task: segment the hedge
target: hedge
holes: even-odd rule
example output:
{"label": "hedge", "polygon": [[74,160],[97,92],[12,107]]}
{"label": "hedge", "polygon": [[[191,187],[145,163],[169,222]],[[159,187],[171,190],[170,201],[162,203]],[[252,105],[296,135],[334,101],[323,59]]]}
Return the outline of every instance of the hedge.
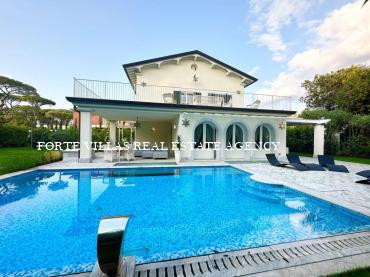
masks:
{"label": "hedge", "polygon": [[23,146],[30,145],[29,130],[27,127],[21,126],[17,126],[5,124],[4,125],[0,125],[0,147],[19,147]]}
{"label": "hedge", "polygon": [[[370,158],[370,140],[368,136],[364,135],[353,136],[349,136],[346,134],[340,134],[340,143],[338,143],[338,138],[333,137],[330,132],[326,131],[325,138],[325,144],[324,148],[326,154]],[[313,153],[313,145],[314,131],[312,126],[296,126],[292,127],[287,127],[287,146],[290,152]]]}
{"label": "hedge", "polygon": [[292,127],[288,127],[287,130],[287,148],[288,146],[290,152],[294,152],[311,153],[313,152],[313,145],[314,131],[312,126],[296,126]]}

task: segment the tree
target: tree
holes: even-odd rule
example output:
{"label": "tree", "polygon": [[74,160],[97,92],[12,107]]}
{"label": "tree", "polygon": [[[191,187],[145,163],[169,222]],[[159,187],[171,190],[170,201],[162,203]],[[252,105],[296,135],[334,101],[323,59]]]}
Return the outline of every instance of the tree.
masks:
{"label": "tree", "polygon": [[306,91],[305,96],[301,98],[301,101],[305,102],[308,108],[323,108],[329,111],[337,109],[349,112],[353,114],[368,114],[370,110],[370,67],[358,65],[343,69],[323,75],[316,75],[312,81],[306,79],[302,84]]}
{"label": "tree", "polygon": [[34,124],[30,127],[36,127],[37,121],[41,121],[42,113],[41,107],[47,105],[55,105],[55,102],[51,100],[42,97],[38,95],[31,95],[27,96],[24,96],[20,97],[21,101],[29,104],[31,108],[29,113],[33,116],[33,120]]}
{"label": "tree", "polygon": [[45,117],[47,121],[47,122],[51,123],[52,126],[58,126],[60,130],[64,126],[67,128],[70,121],[71,121],[72,117],[72,111],[63,109],[51,109],[47,111],[46,110]]}
{"label": "tree", "polygon": [[2,76],[0,76],[0,123],[11,123],[19,125],[24,125],[30,127],[36,127],[37,121],[41,121],[42,115],[41,107],[48,105],[56,105],[53,101],[40,96],[35,88],[31,86],[10,78]]}
{"label": "tree", "polygon": [[18,103],[22,101],[21,100],[20,97],[25,96],[38,96],[37,92],[35,88],[29,85],[25,84],[21,82],[4,76],[0,76],[0,108],[2,108],[6,107],[10,108],[14,106],[14,103]]}

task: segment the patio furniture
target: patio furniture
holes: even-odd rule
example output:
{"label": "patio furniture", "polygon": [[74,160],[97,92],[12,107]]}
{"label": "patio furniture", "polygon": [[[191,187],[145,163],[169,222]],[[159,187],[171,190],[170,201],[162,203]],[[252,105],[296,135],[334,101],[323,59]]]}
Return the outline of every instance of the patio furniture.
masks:
{"label": "patio furniture", "polygon": [[168,159],[168,150],[158,150],[154,151],[153,155],[153,159]]}
{"label": "patio furniture", "polygon": [[134,261],[132,257],[121,257],[121,246],[124,239],[125,231],[129,218],[128,216],[115,216],[113,217],[103,217],[100,222],[98,231],[97,246],[97,258],[98,260],[93,269],[90,275],[94,277],[111,276],[130,276],[134,274],[133,269]]}
{"label": "patio furniture", "polygon": [[119,150],[117,148],[110,146],[104,146],[104,161],[108,161],[112,162],[118,158],[118,154]]}
{"label": "patio furniture", "polygon": [[143,159],[153,158],[153,155],[154,151],[152,150],[141,150],[141,154]]}
{"label": "patio furniture", "polygon": [[137,157],[141,157],[142,155],[142,154],[141,150],[134,150],[134,156]]}
{"label": "patio furniture", "polygon": [[300,171],[305,171],[309,170],[306,166],[298,163],[282,163],[277,159],[275,154],[266,154],[266,157],[270,164],[273,166],[281,167],[285,167],[289,165],[293,166],[296,169]]}
{"label": "patio furniture", "polygon": [[261,101],[259,100],[255,100],[252,104],[248,105],[245,106],[248,108],[258,109],[261,103]]}
{"label": "patio furniture", "polygon": [[302,163],[299,156],[294,154],[288,154],[286,155],[289,162],[290,163],[300,164],[306,166],[309,170],[314,171],[325,171],[325,170],[321,165],[313,163]]}
{"label": "patio furniture", "polygon": [[356,173],[356,174],[362,177],[366,178],[367,179],[360,180],[355,182],[357,183],[370,185],[370,170],[364,170],[362,171]]}
{"label": "patio furniture", "polygon": [[172,93],[164,93],[163,95],[163,99],[164,103],[172,103],[174,102],[174,98]]}
{"label": "patio furniture", "polygon": [[318,160],[320,165],[327,168],[330,171],[342,172],[347,173],[349,172],[347,168],[343,165],[336,165],[334,161],[334,159],[332,155],[318,155]]}
{"label": "patio furniture", "polygon": [[[120,150],[123,151],[119,153],[121,153],[119,157],[128,160],[126,161],[135,160],[134,150],[132,145],[128,145],[128,149],[126,150]],[[119,160],[121,160],[120,158]]]}

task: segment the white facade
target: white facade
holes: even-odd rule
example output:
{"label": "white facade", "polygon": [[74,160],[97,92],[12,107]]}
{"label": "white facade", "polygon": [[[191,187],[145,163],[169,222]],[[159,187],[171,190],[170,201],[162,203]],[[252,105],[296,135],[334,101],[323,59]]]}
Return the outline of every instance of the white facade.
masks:
{"label": "white facade", "polygon": [[[280,156],[286,155],[286,129],[278,126],[285,126],[285,119],[277,117],[265,117],[251,116],[233,115],[213,114],[191,113],[182,113],[179,118],[179,124],[176,135],[180,137],[182,142],[195,142],[195,129],[199,124],[206,123],[210,124],[215,130],[216,136],[216,140],[219,144],[221,150],[193,150],[188,149],[181,152],[182,161],[207,160],[217,160],[221,161],[228,160],[245,160],[249,161],[254,160],[265,159],[265,153],[275,153]],[[252,143],[247,149],[241,150],[235,148],[227,149],[226,133],[229,126],[235,124],[240,126],[243,133],[243,142]],[[262,125],[266,126],[269,130],[271,142],[277,142],[277,151],[275,147],[270,150],[263,150],[257,149],[253,143],[258,141],[256,134],[257,128]],[[184,126],[182,123],[185,119],[189,121],[189,126]],[[249,150],[253,148],[256,150]]]}
{"label": "white facade", "polygon": [[[111,121],[110,128],[110,134],[111,142],[115,143],[115,121],[141,121],[135,131],[136,141],[157,144],[164,142],[168,148],[172,148],[172,142],[176,142],[178,137],[184,143],[190,143],[213,142],[213,147],[203,147],[192,150],[190,145],[185,149],[181,150],[181,161],[212,160],[222,161],[233,160],[244,160],[249,161],[265,159],[265,153],[274,153],[282,157],[286,155],[286,127],[288,122],[293,123],[291,116],[294,112],[271,105],[269,109],[258,109],[246,101],[245,87],[257,80],[253,77],[198,51],[193,51],[180,54],[124,65],[125,70],[135,92],[127,99],[120,94],[127,89],[118,87],[118,83],[107,84],[111,88],[107,93],[103,90],[107,85],[104,81],[98,83],[100,98],[96,101],[88,100],[76,103],[74,99],[69,100],[81,110],[81,141],[91,139],[91,128],[88,123],[92,111]],[[324,122],[301,121],[294,123],[316,125],[314,140],[315,155],[323,154],[324,148]],[[82,84],[78,82],[77,86],[79,95],[88,95],[86,99],[97,94],[92,90],[95,86],[94,81],[89,81]],[[88,162],[91,158],[91,149],[81,147],[80,160]],[[269,143],[267,150],[258,149],[256,143]],[[117,101],[104,101],[104,95],[115,96]],[[82,89],[91,83],[87,92]],[[243,149],[239,146],[243,143]]]}
{"label": "white facade", "polygon": [[229,98],[225,106],[232,107],[244,107],[244,86],[242,83],[243,78],[223,68],[203,59],[189,60],[184,59],[178,62],[174,61],[163,63],[158,67],[158,64],[143,66],[136,75],[137,84],[136,89],[137,98],[141,101],[150,102],[169,103],[173,99],[168,99],[168,95],[178,91],[182,92],[181,102],[188,104],[203,105],[201,104],[217,105],[217,102],[224,100],[225,94]]}

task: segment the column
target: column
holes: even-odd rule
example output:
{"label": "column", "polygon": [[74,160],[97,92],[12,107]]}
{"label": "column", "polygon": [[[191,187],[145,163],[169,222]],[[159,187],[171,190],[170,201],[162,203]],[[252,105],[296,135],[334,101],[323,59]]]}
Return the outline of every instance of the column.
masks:
{"label": "column", "polygon": [[324,139],[325,129],[324,125],[315,125],[314,128],[314,151],[313,156],[316,157],[318,156],[316,155],[323,155],[324,153]]}
{"label": "column", "polygon": [[80,111],[80,151],[79,162],[91,162],[92,153],[91,152],[92,131],[91,118],[91,112]]}
{"label": "column", "polygon": [[116,144],[116,123],[114,122],[110,122],[109,127],[109,138],[112,146],[115,146]]}

